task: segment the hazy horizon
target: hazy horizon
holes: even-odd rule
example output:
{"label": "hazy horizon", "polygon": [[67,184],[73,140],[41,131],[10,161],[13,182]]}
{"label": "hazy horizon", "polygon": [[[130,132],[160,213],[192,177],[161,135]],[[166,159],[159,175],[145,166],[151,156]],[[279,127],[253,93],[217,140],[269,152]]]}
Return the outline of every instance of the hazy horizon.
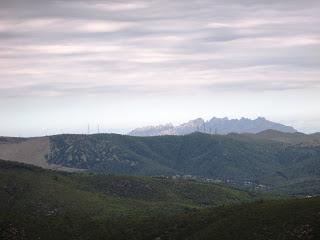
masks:
{"label": "hazy horizon", "polygon": [[[57,130],[43,129],[43,134],[36,134],[26,135],[24,136],[20,134],[16,135],[0,135],[1,138],[1,136],[8,137],[39,137],[56,135],[63,134],[84,134],[88,135],[95,134],[106,134],[111,133],[128,135],[133,130],[151,127],[157,127],[166,125],[170,124],[176,127],[189,121],[192,121],[200,118],[204,120],[205,122],[209,122],[212,118],[217,118],[214,116],[211,118],[205,119],[200,117],[183,122],[170,122],[140,126],[133,128],[124,129],[124,128],[120,129],[116,129],[108,128],[98,123],[99,124],[88,124],[78,129],[61,130]],[[234,118],[222,117],[227,119],[228,120],[239,120],[242,118],[252,120],[256,120],[259,118],[263,118],[269,121],[271,119],[267,119],[261,116],[256,117],[258,118],[247,118],[243,117],[239,118]],[[300,132],[307,134],[318,133],[316,132],[303,132],[296,129],[299,133]],[[287,126],[295,128],[294,126],[286,125]],[[277,123],[283,124],[284,123],[276,122]]]}
{"label": "hazy horizon", "polygon": [[269,120],[291,126],[304,133],[320,132],[320,16],[320,2],[316,0],[286,0],[282,1],[268,0],[214,0],[173,0],[141,0],[103,1],[61,0],[57,1],[41,0],[0,0],[0,136],[38,136],[65,133],[85,133],[89,124],[94,132],[99,124],[101,132],[125,133],[137,127],[170,123],[178,124],[200,117],[207,120],[213,117],[250,118],[264,117]]}

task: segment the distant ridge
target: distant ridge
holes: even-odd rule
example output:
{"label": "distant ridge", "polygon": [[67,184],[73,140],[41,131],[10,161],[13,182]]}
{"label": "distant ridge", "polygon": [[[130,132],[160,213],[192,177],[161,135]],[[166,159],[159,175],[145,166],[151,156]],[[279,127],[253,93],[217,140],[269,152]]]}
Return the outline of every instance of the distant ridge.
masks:
{"label": "distant ridge", "polygon": [[213,117],[210,121],[206,121],[201,118],[195,119],[177,126],[170,124],[155,126],[149,126],[135,129],[127,134],[134,136],[149,136],[172,135],[184,135],[189,134],[195,132],[201,132],[211,134],[221,134],[223,135],[231,133],[257,133],[268,130],[274,130],[287,133],[294,133],[298,131],[292,127],[270,121],[262,117],[259,117],[253,120],[247,118],[235,119],[221,118],[217,118]]}
{"label": "distant ridge", "polygon": [[311,145],[316,146],[320,146],[320,137],[319,133],[310,134],[306,134],[299,132],[290,133],[278,131],[276,130],[271,130],[269,129],[256,134],[251,134],[251,137],[256,138],[265,139],[280,142],[291,144],[300,144],[309,146]]}

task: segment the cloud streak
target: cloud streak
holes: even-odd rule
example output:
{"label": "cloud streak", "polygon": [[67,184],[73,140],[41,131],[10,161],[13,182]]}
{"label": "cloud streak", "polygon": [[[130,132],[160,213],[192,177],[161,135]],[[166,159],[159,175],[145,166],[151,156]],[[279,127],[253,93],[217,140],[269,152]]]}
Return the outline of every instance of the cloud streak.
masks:
{"label": "cloud streak", "polygon": [[36,96],[57,96],[71,94],[87,94],[101,94],[133,92],[173,93],[177,91],[194,92],[211,91],[278,91],[319,87],[320,82],[320,34],[318,13],[320,9],[320,1],[269,1],[255,0],[237,1],[233,0],[223,1],[196,0],[184,1],[180,0],[170,1],[163,0],[143,1],[51,1],[45,0],[9,1],[3,0],[1,4],[0,17],[0,82],[0,97],[31,95]]}

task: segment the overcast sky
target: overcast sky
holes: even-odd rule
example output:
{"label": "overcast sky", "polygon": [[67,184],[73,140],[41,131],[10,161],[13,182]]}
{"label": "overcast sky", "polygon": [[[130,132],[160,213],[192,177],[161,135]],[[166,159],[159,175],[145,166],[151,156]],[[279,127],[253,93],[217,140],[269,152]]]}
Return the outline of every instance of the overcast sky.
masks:
{"label": "overcast sky", "polygon": [[311,132],[320,131],[320,1],[316,0],[152,0],[133,1],[60,0],[0,0],[0,135],[32,136],[68,132],[85,132],[89,123],[93,133],[99,123],[101,131],[114,132],[125,132],[136,127],[171,122],[175,124],[199,117],[209,120],[212,116],[233,118],[262,116],[271,120],[294,126],[300,131]]}

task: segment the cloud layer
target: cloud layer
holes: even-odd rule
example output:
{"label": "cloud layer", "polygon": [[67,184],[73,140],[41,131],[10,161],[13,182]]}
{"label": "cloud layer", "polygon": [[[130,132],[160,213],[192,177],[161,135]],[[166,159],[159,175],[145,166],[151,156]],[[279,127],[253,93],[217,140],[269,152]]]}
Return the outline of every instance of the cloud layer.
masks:
{"label": "cloud layer", "polygon": [[178,91],[238,91],[242,90],[261,91],[312,88],[320,86],[320,2],[316,0],[299,1],[295,0],[276,1],[250,0],[239,1],[235,0],[194,0],[104,1],[62,0],[58,1],[40,0],[1,0],[0,5],[0,97],[35,96],[54,96],[76,94],[101,94],[135,92],[161,92],[168,93]]}

